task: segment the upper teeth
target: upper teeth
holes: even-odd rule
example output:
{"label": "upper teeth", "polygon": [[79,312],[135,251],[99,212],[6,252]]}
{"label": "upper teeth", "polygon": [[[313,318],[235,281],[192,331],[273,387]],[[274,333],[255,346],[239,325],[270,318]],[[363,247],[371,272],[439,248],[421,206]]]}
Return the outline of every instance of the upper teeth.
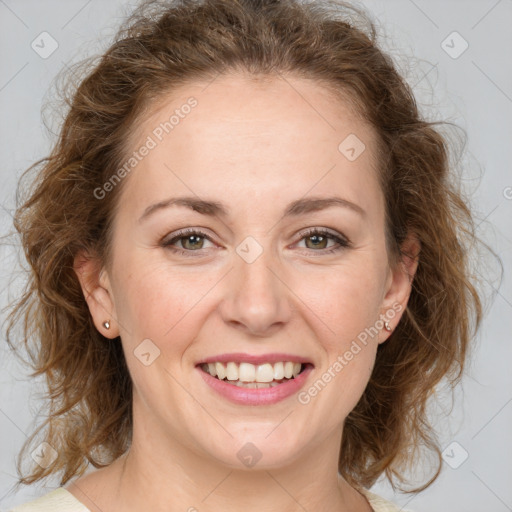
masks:
{"label": "upper teeth", "polygon": [[239,364],[234,362],[229,362],[226,364],[219,362],[202,364],[203,369],[207,371],[210,375],[215,376],[221,380],[225,378],[230,381],[255,382],[259,382],[264,383],[282,379],[295,377],[300,373],[301,367],[301,363],[285,362],[278,362],[274,364],[266,363],[259,365],[254,365],[249,363],[243,362]]}

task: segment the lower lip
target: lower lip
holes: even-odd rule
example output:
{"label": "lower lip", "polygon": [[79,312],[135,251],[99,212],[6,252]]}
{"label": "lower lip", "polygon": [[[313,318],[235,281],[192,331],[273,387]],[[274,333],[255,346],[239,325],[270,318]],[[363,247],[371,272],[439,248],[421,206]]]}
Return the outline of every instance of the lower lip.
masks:
{"label": "lower lip", "polygon": [[308,365],[298,376],[285,382],[273,387],[259,389],[255,388],[243,388],[226,382],[213,377],[199,367],[196,367],[204,380],[212,389],[227,399],[234,403],[244,405],[267,405],[274,404],[298,392],[303,386],[309,374],[313,368]]}

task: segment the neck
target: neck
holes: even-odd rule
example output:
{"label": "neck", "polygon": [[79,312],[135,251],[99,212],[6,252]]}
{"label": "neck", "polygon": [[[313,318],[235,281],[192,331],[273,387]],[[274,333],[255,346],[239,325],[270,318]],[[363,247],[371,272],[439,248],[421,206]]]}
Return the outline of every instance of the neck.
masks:
{"label": "neck", "polygon": [[[247,512],[259,512],[263,510],[278,510],[282,512],[296,512],[305,510],[351,512],[371,512],[367,500],[338,475],[337,460],[341,438],[340,431],[336,432],[320,446],[285,465],[273,468],[264,466],[262,461],[251,468],[244,469],[229,467],[209,457],[204,456],[168,437],[142,435],[145,430],[134,425],[132,445],[128,453],[116,461],[119,469],[113,499],[116,505],[107,509],[129,511],[149,510],[160,512],[171,510],[181,510],[191,512],[223,511],[227,512],[243,510]],[[338,446],[338,451],[333,450],[333,444]]]}

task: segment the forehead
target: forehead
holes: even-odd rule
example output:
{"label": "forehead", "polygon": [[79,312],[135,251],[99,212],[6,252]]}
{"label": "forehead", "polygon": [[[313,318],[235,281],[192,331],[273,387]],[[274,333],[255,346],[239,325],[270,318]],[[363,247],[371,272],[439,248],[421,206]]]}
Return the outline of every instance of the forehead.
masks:
{"label": "forehead", "polygon": [[128,142],[131,151],[137,151],[144,143],[152,147],[137,164],[124,185],[131,204],[139,211],[148,202],[179,194],[225,198],[231,201],[264,200],[265,196],[273,197],[287,195],[290,200],[306,195],[310,191],[315,194],[331,193],[336,189],[346,192],[353,201],[367,204],[376,201],[377,188],[375,153],[375,133],[356,113],[348,101],[343,101],[326,88],[310,80],[288,77],[259,80],[239,75],[222,75],[210,82],[192,83],[182,86],[152,105],[150,113],[134,127]]}

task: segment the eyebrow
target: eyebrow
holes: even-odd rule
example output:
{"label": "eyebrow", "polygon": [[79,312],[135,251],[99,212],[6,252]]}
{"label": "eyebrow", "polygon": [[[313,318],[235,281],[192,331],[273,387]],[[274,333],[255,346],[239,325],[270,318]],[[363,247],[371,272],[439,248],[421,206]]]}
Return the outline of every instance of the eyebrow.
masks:
{"label": "eyebrow", "polygon": [[[140,222],[146,219],[159,210],[166,209],[175,206],[185,207],[204,215],[215,217],[229,217],[229,210],[226,206],[219,202],[211,200],[206,200],[191,196],[170,198],[151,205],[146,208],[139,219]],[[285,208],[284,217],[293,217],[322,210],[336,206],[346,208],[355,212],[364,217],[367,215],[364,209],[358,205],[345,199],[334,196],[328,197],[315,197],[303,198],[292,202]]]}

